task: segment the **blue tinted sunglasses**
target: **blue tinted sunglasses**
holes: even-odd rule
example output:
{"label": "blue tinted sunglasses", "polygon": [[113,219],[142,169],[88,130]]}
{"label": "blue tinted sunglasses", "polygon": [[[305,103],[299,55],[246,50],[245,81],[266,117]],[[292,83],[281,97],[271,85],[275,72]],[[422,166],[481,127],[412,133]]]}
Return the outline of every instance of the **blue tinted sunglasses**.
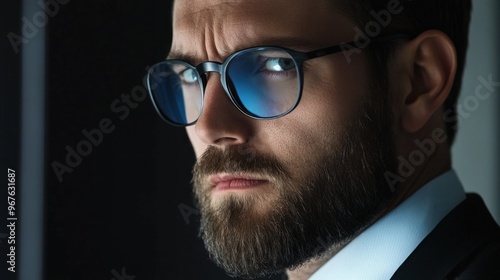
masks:
{"label": "blue tinted sunglasses", "polygon": [[152,66],[147,75],[147,84],[150,96],[157,111],[164,120],[173,125],[180,126],[188,126],[196,123],[202,113],[204,100],[205,89],[207,82],[207,73],[216,72],[220,73],[220,81],[227,95],[233,104],[246,116],[256,119],[272,119],[281,117],[291,112],[298,104],[301,98],[303,83],[303,73],[302,66],[305,61],[347,50],[346,46],[357,46],[363,44],[365,48],[369,43],[375,43],[401,39],[408,39],[409,35],[401,34],[395,34],[374,38],[368,42],[353,42],[321,49],[309,52],[299,52],[285,48],[270,46],[254,47],[238,51],[229,56],[223,63],[209,61],[194,66],[182,60],[165,60]]}

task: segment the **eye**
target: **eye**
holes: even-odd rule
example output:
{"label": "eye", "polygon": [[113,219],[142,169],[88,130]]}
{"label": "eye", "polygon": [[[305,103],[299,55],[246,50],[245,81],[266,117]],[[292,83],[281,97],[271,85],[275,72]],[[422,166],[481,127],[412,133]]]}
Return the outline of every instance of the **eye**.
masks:
{"label": "eye", "polygon": [[193,69],[189,69],[189,68],[179,73],[179,74],[183,82],[188,84],[197,83],[198,81],[198,76],[195,70]]}
{"label": "eye", "polygon": [[295,67],[295,64],[293,60],[289,58],[282,58],[278,57],[274,58],[268,58],[265,64],[265,70],[273,72],[280,72],[287,71]]}

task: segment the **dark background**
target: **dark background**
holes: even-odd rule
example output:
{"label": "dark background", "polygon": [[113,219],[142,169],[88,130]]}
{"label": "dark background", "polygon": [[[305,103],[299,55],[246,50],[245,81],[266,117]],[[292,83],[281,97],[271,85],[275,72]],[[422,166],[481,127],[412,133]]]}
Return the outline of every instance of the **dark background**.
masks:
{"label": "dark background", "polygon": [[[87,1],[69,0],[50,20],[47,30],[47,93],[46,176],[45,280],[108,280],[127,275],[136,279],[232,279],[210,261],[197,234],[199,216],[195,213],[190,183],[190,171],[195,159],[186,135],[183,129],[170,127],[158,117],[143,87],[143,79],[149,66],[163,59],[169,50],[171,35],[171,2],[163,0],[131,1],[98,0]],[[16,167],[19,136],[18,122],[20,80],[19,75],[20,59],[3,39],[2,51],[7,67],[2,67],[2,80],[6,94],[2,94],[4,132],[12,134],[6,143],[1,142],[5,158]],[[2,25],[2,34],[7,34],[7,30],[20,30],[18,19],[28,15],[22,15],[17,1],[10,1],[2,12],[9,25]],[[104,134],[101,140],[95,133],[103,119],[110,119],[115,130]],[[91,151],[82,146],[87,139],[84,131],[93,131],[96,139]],[[68,153],[82,148],[88,155],[78,159]]]}
{"label": "dark background", "polygon": [[[190,183],[190,172],[194,157],[183,129],[174,128],[162,122],[156,114],[148,97],[136,95],[140,101],[129,99],[134,109],[122,102],[122,95],[140,94],[147,66],[165,58],[170,44],[170,2],[166,0],[87,0],[71,0],[63,5],[45,28],[47,35],[47,105],[45,206],[46,204],[45,280],[122,280],[118,276],[135,276],[134,280],[177,279],[232,279],[210,261],[197,234],[199,216],[194,213]],[[0,27],[2,38],[0,45],[0,98],[2,134],[0,138],[2,153],[0,160],[1,170],[9,168],[19,169],[18,153],[20,140],[19,127],[20,55],[14,53],[5,35],[13,30],[20,35],[20,18],[24,17],[20,9],[20,1],[9,0],[4,2],[0,11]],[[67,165],[66,159],[69,149],[77,150],[87,138],[81,131],[95,131],[103,119],[110,119],[115,129],[105,135],[80,162],[58,178],[52,167],[55,163]],[[3,227],[0,231],[1,263],[5,241]],[[0,218],[3,222],[5,212],[2,204]],[[185,219],[180,209],[189,216]],[[0,197],[4,201],[4,190]]]}

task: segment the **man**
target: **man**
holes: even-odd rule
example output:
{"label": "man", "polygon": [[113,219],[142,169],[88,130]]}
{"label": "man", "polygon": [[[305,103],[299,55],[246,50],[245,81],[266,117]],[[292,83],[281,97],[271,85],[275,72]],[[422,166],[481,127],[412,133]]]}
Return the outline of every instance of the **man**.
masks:
{"label": "man", "polygon": [[178,0],[174,2],[172,46],[167,60],[152,66],[148,76],[148,84],[153,101],[161,117],[171,124],[185,126],[197,158],[193,173],[194,190],[201,213],[200,234],[212,259],[230,275],[245,277],[261,277],[286,271],[289,279],[495,279],[500,276],[500,230],[477,195],[465,193],[451,166],[450,149],[456,130],[455,105],[460,86],[465,57],[471,3],[465,0],[451,3],[443,1],[413,1],[277,0]]}

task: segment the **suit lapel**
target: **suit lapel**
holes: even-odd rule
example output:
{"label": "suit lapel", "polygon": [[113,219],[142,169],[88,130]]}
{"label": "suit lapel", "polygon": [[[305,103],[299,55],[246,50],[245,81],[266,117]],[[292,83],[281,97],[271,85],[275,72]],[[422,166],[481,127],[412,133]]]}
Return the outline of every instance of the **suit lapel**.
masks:
{"label": "suit lapel", "polygon": [[475,194],[468,194],[467,199],[450,212],[420,244],[398,269],[390,280],[420,280],[445,279],[450,278],[452,274],[459,273],[462,267],[466,266],[469,259],[476,254],[489,243],[498,239],[500,229],[489,213],[481,198]]}

